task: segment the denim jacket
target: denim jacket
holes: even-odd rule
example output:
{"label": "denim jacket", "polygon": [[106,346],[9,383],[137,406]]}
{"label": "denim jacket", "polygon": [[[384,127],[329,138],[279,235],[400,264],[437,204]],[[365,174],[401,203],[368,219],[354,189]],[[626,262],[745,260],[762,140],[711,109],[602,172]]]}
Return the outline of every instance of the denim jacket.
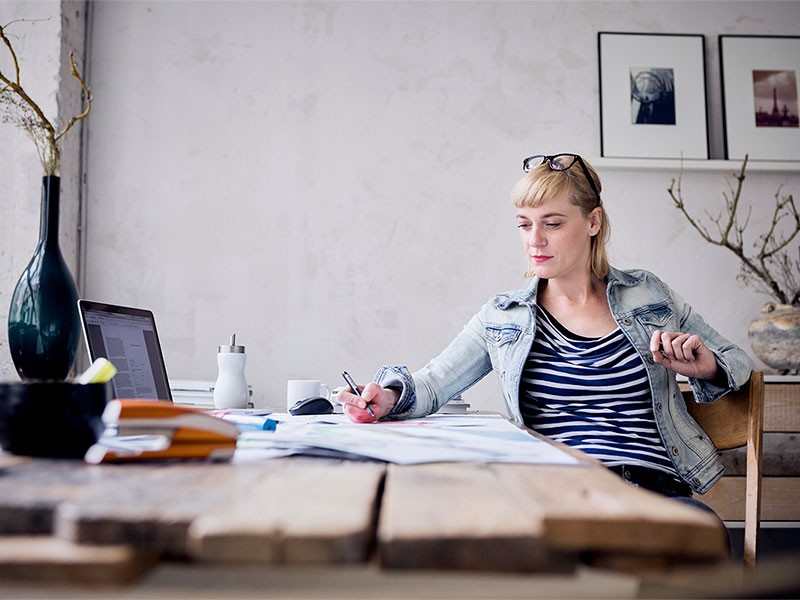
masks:
{"label": "denim jacket", "polygon": [[[709,326],[683,299],[652,273],[641,270],[624,271],[612,268],[607,278],[607,297],[614,319],[643,360],[649,380],[655,419],[663,442],[679,476],[697,492],[704,493],[721,477],[723,468],[715,447],[688,413],[673,372],[654,362],[649,347],[651,335],[655,329],[698,334],[714,355],[722,372],[713,380],[688,379],[696,401],[703,403],[713,402],[727,392],[739,389],[749,378],[753,365],[748,355]],[[431,414],[494,370],[499,378],[508,414],[516,423],[523,424],[519,403],[519,389],[522,372],[536,332],[536,298],[539,279],[535,277],[527,289],[496,295],[473,317],[442,353],[412,375],[405,366],[384,367],[375,375],[375,382],[382,386],[400,391],[400,396],[388,419],[401,419]]]}

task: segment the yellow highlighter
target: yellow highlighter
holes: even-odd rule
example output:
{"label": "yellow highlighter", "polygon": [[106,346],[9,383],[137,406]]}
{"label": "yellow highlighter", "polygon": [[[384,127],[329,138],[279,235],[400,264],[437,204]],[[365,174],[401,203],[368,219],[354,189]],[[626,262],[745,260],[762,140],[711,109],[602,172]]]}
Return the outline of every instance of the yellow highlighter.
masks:
{"label": "yellow highlighter", "polygon": [[117,368],[109,361],[105,358],[101,357],[95,360],[90,367],[79,376],[77,380],[79,384],[100,383],[104,383],[111,380],[113,376],[117,373]]}

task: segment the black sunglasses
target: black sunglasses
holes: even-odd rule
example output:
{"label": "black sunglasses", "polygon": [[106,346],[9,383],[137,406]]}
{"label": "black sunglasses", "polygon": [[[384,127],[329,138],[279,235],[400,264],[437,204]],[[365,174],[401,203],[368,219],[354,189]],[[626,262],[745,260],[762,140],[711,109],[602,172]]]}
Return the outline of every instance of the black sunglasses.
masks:
{"label": "black sunglasses", "polygon": [[528,172],[533,168],[543,164],[548,163],[550,169],[556,171],[565,171],[571,168],[577,162],[578,162],[596,198],[596,207],[601,204],[600,194],[581,156],[576,154],[562,153],[555,155],[548,156],[542,155],[535,155],[528,157],[523,160],[523,171]]}

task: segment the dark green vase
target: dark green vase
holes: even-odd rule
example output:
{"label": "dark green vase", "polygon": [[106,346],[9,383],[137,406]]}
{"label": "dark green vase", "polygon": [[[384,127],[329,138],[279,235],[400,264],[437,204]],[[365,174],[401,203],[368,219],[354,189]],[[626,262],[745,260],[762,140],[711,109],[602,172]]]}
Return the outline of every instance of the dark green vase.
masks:
{"label": "dark green vase", "polygon": [[59,243],[60,178],[56,176],[44,176],[43,182],[39,241],[34,254],[19,280],[12,297],[8,320],[8,335],[9,347],[15,367],[23,380],[63,380],[68,376],[74,362],[79,342],[80,331],[77,304],[78,295],[74,279],[63,257]]}

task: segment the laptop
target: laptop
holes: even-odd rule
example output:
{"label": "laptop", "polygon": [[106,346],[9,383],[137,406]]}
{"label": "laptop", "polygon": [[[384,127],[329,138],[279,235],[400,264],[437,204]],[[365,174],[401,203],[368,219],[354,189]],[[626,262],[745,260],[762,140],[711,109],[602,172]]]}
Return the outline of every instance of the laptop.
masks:
{"label": "laptop", "polygon": [[173,402],[171,391],[153,313],[148,310],[109,304],[80,299],[78,305],[84,335],[91,361],[101,357],[108,359],[117,369],[117,373],[111,380],[114,398],[157,399]]}

